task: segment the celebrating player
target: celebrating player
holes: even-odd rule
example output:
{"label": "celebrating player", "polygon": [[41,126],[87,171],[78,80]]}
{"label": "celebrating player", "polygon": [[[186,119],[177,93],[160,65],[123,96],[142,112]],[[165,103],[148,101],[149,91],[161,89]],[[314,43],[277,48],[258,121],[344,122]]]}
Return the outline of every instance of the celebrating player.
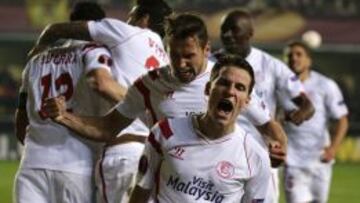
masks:
{"label": "celebrating player", "polygon": [[155,189],[155,199],[160,202],[202,202],[206,201],[213,202],[262,202],[265,197],[270,179],[270,162],[266,151],[249,135],[236,124],[236,120],[240,112],[250,101],[250,94],[254,85],[254,74],[250,65],[244,60],[239,57],[230,57],[224,56],[218,60],[213,69],[210,82],[206,85],[205,93],[209,95],[208,106],[205,114],[195,115],[183,118],[167,119],[159,122],[153,129],[148,139],[143,156],[140,162],[138,184],[133,193],[130,202],[135,203],[147,202],[151,192]]}
{"label": "celebrating player", "polygon": [[[327,202],[330,184],[331,180],[332,166],[335,154],[348,129],[348,110],[344,102],[344,100],[338,85],[331,79],[311,69],[312,65],[312,61],[310,49],[303,42],[295,41],[286,46],[285,53],[289,67],[298,75],[305,88],[308,93],[310,99],[315,106],[315,114],[311,119],[298,126],[294,125],[290,122],[285,122],[285,129],[289,137],[287,162],[285,173],[285,186],[287,202],[292,203],[319,202],[323,203]],[[328,128],[328,124],[331,119],[335,120],[334,127],[331,137]],[[290,112],[297,108],[290,103],[285,103],[285,107]]]}
{"label": "celebrating player", "polygon": [[[93,202],[94,187],[92,173],[99,145],[79,138],[73,132],[49,119],[43,108],[46,98],[63,95],[67,104],[68,110],[80,115],[99,116],[98,111],[103,111],[99,108],[108,106],[105,100],[97,99],[96,92],[92,91],[87,82],[93,72],[100,69],[111,76],[112,62],[110,52],[105,48],[93,43],[67,43],[59,48],[52,48],[31,58],[27,64],[23,72],[22,85],[20,89],[20,100],[16,115],[16,134],[25,144],[25,150],[15,180],[15,201],[20,203],[27,202],[47,203],[52,202]],[[104,17],[104,13],[97,4],[89,3],[82,3],[77,5],[71,16],[71,20],[79,20],[100,19]]]}
{"label": "celebrating player", "polygon": [[[225,48],[214,55],[220,55],[223,53],[229,53],[236,54],[244,58],[250,63],[254,70],[256,83],[254,89],[255,94],[259,96],[265,104],[270,110],[271,116],[274,117],[276,108],[276,93],[281,92],[289,96],[292,100],[299,108],[291,113],[289,116],[292,122],[296,124],[299,124],[308,119],[313,115],[314,110],[310,101],[304,93],[303,87],[301,83],[288,67],[279,60],[260,50],[251,46],[251,38],[253,37],[254,31],[251,14],[243,10],[235,10],[226,15],[221,26],[221,40]],[[278,202],[278,198],[279,194],[278,189],[278,184],[277,171],[273,170],[273,175],[276,182],[271,184],[269,191],[269,198],[267,198],[267,202]],[[242,126],[253,135],[255,135],[257,140],[261,143],[264,143],[263,138],[255,128],[251,124],[246,117],[240,117],[240,125]]]}
{"label": "celebrating player", "polygon": [[[149,70],[169,64],[168,58],[165,52],[160,35],[163,35],[164,29],[164,18],[172,13],[172,9],[162,0],[151,1],[145,0],[138,0],[131,12],[127,23],[118,20],[107,18],[99,22],[91,21],[86,22],[64,23],[53,24],[46,29],[39,40],[39,44],[44,46],[60,38],[73,38],[97,41],[107,45],[111,50],[114,61],[114,66],[113,70],[115,78],[120,85],[125,89],[133,83],[135,79],[146,73]],[[98,170],[97,186],[100,188],[101,195],[104,202],[126,202],[128,192],[132,187],[137,169],[137,164],[143,149],[145,138],[149,133],[148,129],[140,120],[136,120],[127,128],[120,133],[117,139],[108,142],[99,165]],[[110,84],[108,78],[100,73],[94,75],[94,84],[97,84],[97,88],[106,97],[116,103],[123,100],[123,94],[116,94],[113,90],[118,84]]]}

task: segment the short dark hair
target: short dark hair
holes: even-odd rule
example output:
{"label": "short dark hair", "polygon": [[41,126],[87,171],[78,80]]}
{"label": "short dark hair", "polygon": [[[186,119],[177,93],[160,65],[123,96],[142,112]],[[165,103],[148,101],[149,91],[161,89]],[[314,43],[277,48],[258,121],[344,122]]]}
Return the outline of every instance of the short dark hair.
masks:
{"label": "short dark hair", "polygon": [[205,47],[208,42],[208,34],[206,26],[204,22],[198,15],[186,13],[185,13],[174,16],[173,16],[167,20],[166,29],[166,40],[173,39],[185,39],[191,36],[196,36],[198,39],[202,47]]}
{"label": "short dark hair", "polygon": [[221,25],[221,29],[224,29],[226,27],[232,27],[233,24],[237,24],[236,23],[239,18],[245,18],[250,21],[252,20],[252,15],[250,13],[243,9],[237,9],[230,12],[225,16],[224,20]]}
{"label": "short dark hair", "polygon": [[252,67],[246,60],[241,57],[237,55],[231,54],[224,54],[218,57],[217,60],[211,72],[210,81],[214,80],[218,77],[221,70],[222,69],[226,66],[233,66],[244,70],[248,72],[251,78],[250,84],[249,87],[249,95],[250,95],[254,87],[255,83],[255,79],[254,72]]}
{"label": "short dark hair", "polygon": [[149,28],[154,31],[158,33],[159,35],[163,37],[165,30],[164,32],[165,19],[173,13],[173,11],[171,7],[163,0],[136,0],[136,7],[135,14],[136,18],[140,18],[146,15],[149,15]]}
{"label": "short dark hair", "polygon": [[299,46],[303,48],[307,55],[310,57],[312,56],[312,52],[311,49],[305,42],[297,40],[292,40],[294,41],[290,41],[287,45],[287,47],[291,48],[295,46]]}
{"label": "short dark hair", "polygon": [[73,7],[70,14],[70,21],[81,21],[79,20],[85,21],[92,20],[97,21],[102,19],[106,17],[106,15],[104,11],[99,4],[98,4],[94,2],[82,1],[77,3],[73,6]]}

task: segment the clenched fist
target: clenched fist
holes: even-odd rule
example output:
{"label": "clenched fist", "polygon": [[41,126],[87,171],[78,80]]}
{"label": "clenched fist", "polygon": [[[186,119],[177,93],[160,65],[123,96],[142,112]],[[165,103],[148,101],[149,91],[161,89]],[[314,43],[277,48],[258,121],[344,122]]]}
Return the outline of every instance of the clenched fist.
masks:
{"label": "clenched fist", "polygon": [[66,112],[66,105],[65,98],[64,96],[60,96],[58,97],[50,98],[45,100],[44,104],[43,109],[46,113],[48,117],[57,122],[61,120]]}

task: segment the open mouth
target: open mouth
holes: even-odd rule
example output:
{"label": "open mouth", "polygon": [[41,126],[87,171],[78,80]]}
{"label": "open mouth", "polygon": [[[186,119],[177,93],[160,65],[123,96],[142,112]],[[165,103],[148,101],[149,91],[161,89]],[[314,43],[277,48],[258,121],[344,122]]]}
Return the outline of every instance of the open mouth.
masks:
{"label": "open mouth", "polygon": [[185,69],[181,70],[177,70],[176,73],[176,74],[180,80],[184,81],[188,81],[192,80],[192,79],[194,75],[194,73],[192,69]]}
{"label": "open mouth", "polygon": [[226,99],[221,99],[223,100],[220,100],[217,106],[217,109],[221,111],[224,111],[226,113],[230,113],[233,109],[233,105],[230,101]]}

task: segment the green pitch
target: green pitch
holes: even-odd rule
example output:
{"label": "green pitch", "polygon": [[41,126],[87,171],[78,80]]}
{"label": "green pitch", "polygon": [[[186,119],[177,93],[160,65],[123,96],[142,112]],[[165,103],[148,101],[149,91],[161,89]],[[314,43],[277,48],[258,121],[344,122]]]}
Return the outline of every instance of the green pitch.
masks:
{"label": "green pitch", "polygon": [[[333,175],[333,179],[331,188],[330,199],[329,203],[341,203],[345,202],[350,203],[358,203],[360,198],[360,194],[359,190],[360,184],[360,164],[341,164],[339,163],[335,165]],[[13,179],[17,169],[19,162],[15,161],[0,161],[0,202],[5,203],[11,203],[12,195],[12,191]],[[281,203],[285,202],[282,195],[281,199]]]}

